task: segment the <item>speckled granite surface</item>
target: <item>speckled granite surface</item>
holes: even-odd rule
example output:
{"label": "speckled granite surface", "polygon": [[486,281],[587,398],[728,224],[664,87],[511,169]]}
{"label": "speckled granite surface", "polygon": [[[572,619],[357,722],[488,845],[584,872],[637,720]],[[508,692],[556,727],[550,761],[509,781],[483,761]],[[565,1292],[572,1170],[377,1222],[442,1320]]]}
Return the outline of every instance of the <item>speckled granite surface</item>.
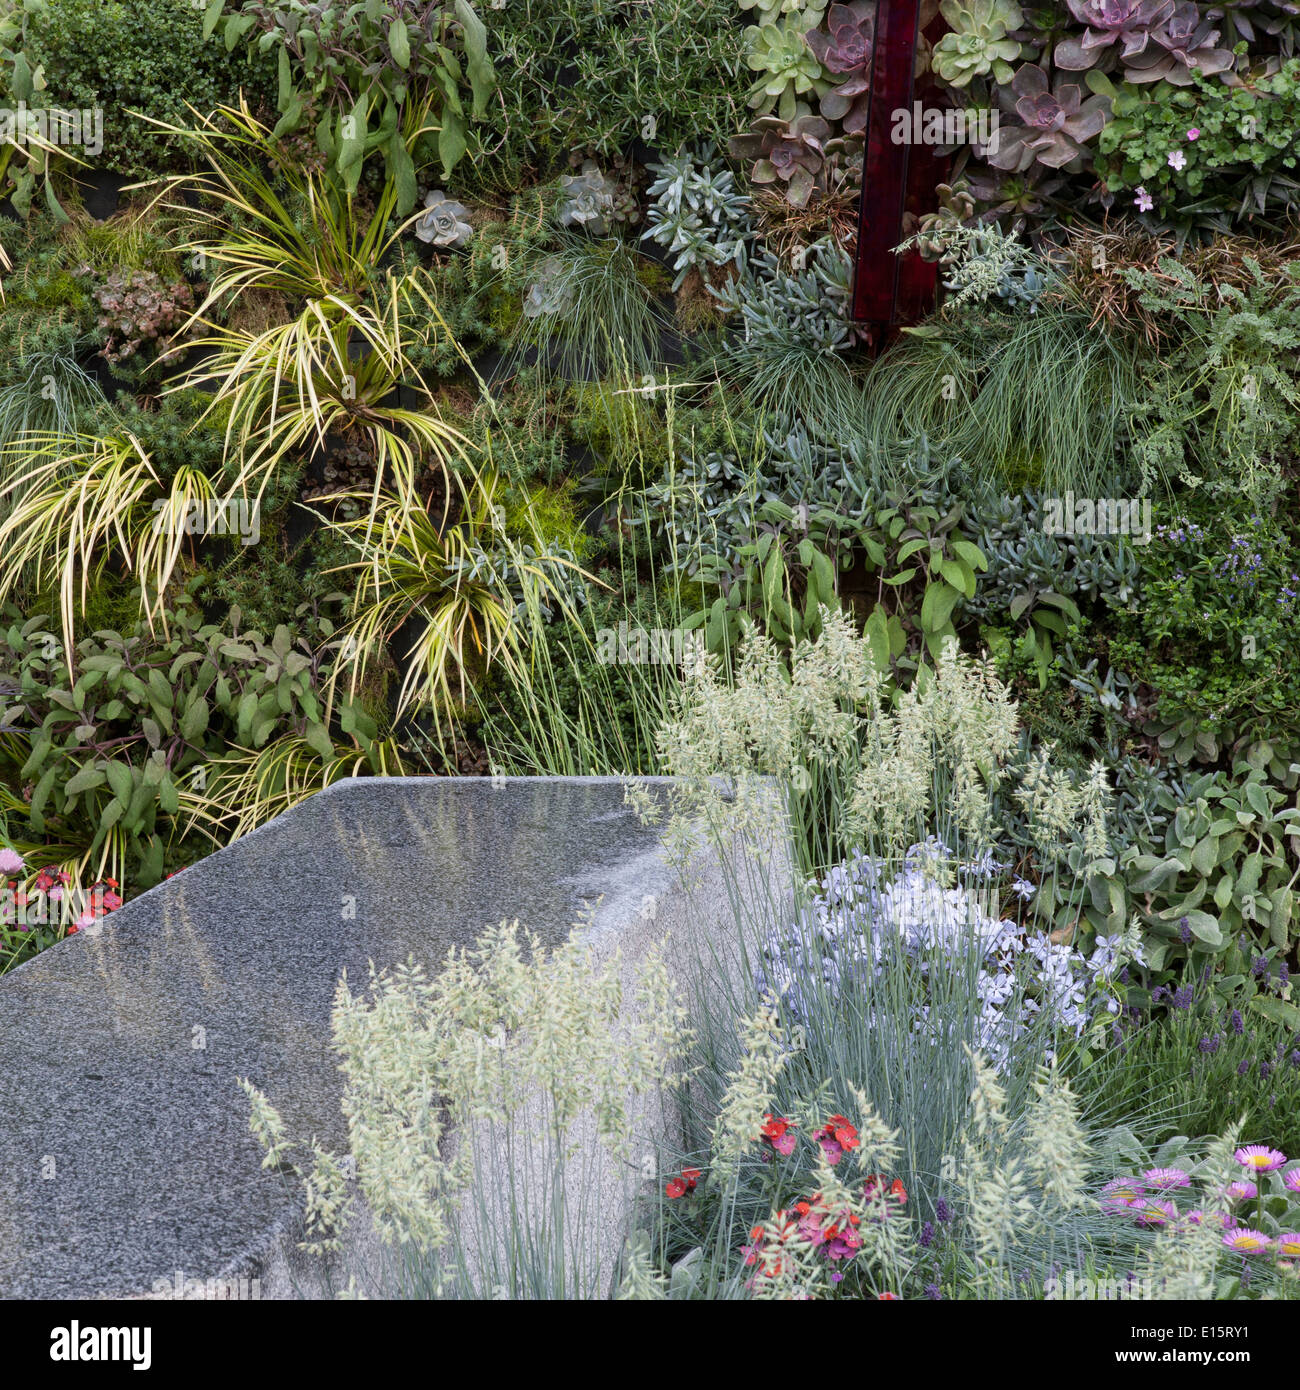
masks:
{"label": "speckled granite surface", "polygon": [[553,943],[562,939],[583,904],[604,895],[595,923],[616,930],[649,895],[671,891],[655,833],[636,822],[615,779],[427,779],[359,779],[338,785],[115,912],[98,936],[77,935],[0,980],[0,1298],[119,1297],[149,1293],[157,1281],[215,1278],[250,1268],[295,1209],[294,1194],[279,1174],[263,1172],[236,1076],[246,1076],[272,1096],[294,1134],[341,1142],[337,1076],[328,1046],[330,1005],[340,970],[359,983],[371,958],[381,967],[413,955],[435,967],[451,944],[469,944],[486,924],[515,917]]}

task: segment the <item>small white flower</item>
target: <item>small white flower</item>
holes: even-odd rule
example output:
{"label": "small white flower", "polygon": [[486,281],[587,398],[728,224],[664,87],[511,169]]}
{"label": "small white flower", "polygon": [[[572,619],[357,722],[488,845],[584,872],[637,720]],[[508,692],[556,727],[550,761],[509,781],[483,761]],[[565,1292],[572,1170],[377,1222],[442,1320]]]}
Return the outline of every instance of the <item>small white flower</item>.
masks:
{"label": "small white flower", "polygon": [[1135,190],[1134,202],[1140,212],[1151,212],[1155,206],[1151,196],[1144,187],[1139,186]]}
{"label": "small white flower", "polygon": [[1186,157],[1182,150],[1174,150],[1167,155],[1167,162],[1170,167],[1177,171],[1181,171],[1186,165]]}

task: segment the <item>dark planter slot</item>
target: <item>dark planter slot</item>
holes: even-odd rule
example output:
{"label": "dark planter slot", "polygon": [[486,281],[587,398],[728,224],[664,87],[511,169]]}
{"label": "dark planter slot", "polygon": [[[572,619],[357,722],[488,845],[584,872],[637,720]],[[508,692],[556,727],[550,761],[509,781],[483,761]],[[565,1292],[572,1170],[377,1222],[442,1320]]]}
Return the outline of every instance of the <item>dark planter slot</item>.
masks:
{"label": "dark planter slot", "polygon": [[122,189],[138,180],[112,171],[87,169],[77,171],[74,175],[74,180],[80,192],[85,210],[95,220],[104,221],[113,216],[119,209]]}

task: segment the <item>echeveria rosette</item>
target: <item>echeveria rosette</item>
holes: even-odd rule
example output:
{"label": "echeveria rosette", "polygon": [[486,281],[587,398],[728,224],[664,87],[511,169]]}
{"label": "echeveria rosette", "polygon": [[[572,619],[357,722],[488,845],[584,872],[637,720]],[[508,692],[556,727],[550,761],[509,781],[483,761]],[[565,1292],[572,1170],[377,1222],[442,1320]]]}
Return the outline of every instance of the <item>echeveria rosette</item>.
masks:
{"label": "echeveria rosette", "polygon": [[1035,64],[1026,64],[1016,73],[1011,86],[1015,113],[1022,125],[999,128],[995,145],[988,148],[987,159],[997,169],[1022,173],[1035,163],[1076,173],[1083,169],[1088,155],[1086,145],[1103,130],[1110,107],[1110,97],[1097,93],[1084,99],[1080,85],[1060,77],[1053,89],[1043,69]]}
{"label": "echeveria rosette", "polygon": [[818,23],[826,13],[828,0],[738,0],[738,7],[744,11],[754,10],[758,23],[778,22],[785,15],[795,15],[805,18],[811,23]]}
{"label": "echeveria rosette", "polygon": [[1012,172],[972,163],[965,169],[966,188],[975,199],[981,213],[1018,218],[1036,217],[1043,212],[1046,199],[1055,195],[1066,183],[1065,177],[1050,171],[1043,165],[1032,162],[1026,170]]}
{"label": "echeveria rosette", "polygon": [[865,134],[869,105],[870,81],[874,34],[875,6],[872,0],[854,0],[849,4],[835,4],[830,7],[825,28],[809,31],[806,38],[809,47],[827,74],[843,79],[820,99],[821,114],[828,120],[841,122],[846,135]]}
{"label": "echeveria rosette", "polygon": [[[1251,44],[1257,43],[1256,24],[1263,28],[1262,0],[1216,0],[1205,12],[1207,17],[1222,21],[1239,37]],[[1300,6],[1289,6],[1300,14]]]}
{"label": "echeveria rosette", "polygon": [[539,265],[537,271],[538,278],[528,287],[523,300],[522,311],[525,317],[531,319],[546,316],[562,317],[568,313],[573,304],[573,290],[572,281],[566,273],[562,262],[557,257],[549,257]]}
{"label": "echeveria rosette", "polygon": [[1197,5],[1188,0],[1177,5],[1163,28],[1154,32],[1146,50],[1125,63],[1124,74],[1127,81],[1134,84],[1149,83],[1165,80],[1176,86],[1191,86],[1196,72],[1202,76],[1212,76],[1232,70],[1235,57],[1230,50],[1216,47],[1221,33],[1211,18],[1203,19]]}
{"label": "echeveria rosette", "polygon": [[772,23],[746,28],[747,65],[760,75],[748,94],[749,105],[764,115],[775,110],[782,120],[792,120],[808,111],[807,103],[799,100],[812,95],[821,96],[830,87],[821,65],[807,41],[807,34],[813,26],[805,17],[790,16],[780,25]]}
{"label": "echeveria rosette", "polygon": [[425,212],[419,216],[415,224],[415,235],[420,240],[442,249],[457,249],[466,245],[473,235],[473,226],[469,223],[467,209],[459,201],[449,198],[443,190],[432,190],[425,199]]}
{"label": "echeveria rosette", "polygon": [[606,235],[614,213],[617,188],[616,183],[602,172],[593,160],[588,159],[583,162],[579,173],[561,177],[558,184],[565,197],[557,212],[558,219],[563,226],[583,228],[598,236]]}
{"label": "echeveria rosette", "polygon": [[1119,60],[1125,63],[1144,52],[1154,33],[1162,28],[1174,10],[1175,0],[1067,0],[1070,12],[1085,28],[1083,35],[1063,39],[1056,46],[1054,60],[1057,67],[1070,71],[1084,71],[1115,55],[1115,45],[1119,45]]}
{"label": "echeveria rosette", "polygon": [[807,206],[825,162],[825,147],[832,133],[829,123],[819,116],[804,115],[789,121],[769,116],[754,120],[749,133],[733,137],[729,143],[729,151],[735,158],[756,160],[749,177],[758,185],[785,183],[787,200],[795,207]]}
{"label": "echeveria rosette", "polygon": [[967,87],[974,78],[991,74],[997,83],[1006,84],[1012,80],[1011,62],[1021,55],[1021,43],[1008,35],[1023,24],[1023,11],[1011,0],[941,0],[940,11],[952,29],[935,44],[931,58],[932,69],[945,83],[955,87]]}

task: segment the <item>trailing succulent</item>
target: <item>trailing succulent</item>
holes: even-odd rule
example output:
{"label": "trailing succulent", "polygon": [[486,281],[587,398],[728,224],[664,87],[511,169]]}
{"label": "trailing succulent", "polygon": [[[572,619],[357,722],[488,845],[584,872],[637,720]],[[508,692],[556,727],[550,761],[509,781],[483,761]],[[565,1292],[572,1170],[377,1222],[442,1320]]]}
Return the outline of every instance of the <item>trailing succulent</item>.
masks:
{"label": "trailing succulent", "polygon": [[933,48],[932,68],[942,80],[955,87],[967,87],[974,78],[990,75],[999,83],[1006,84],[1012,80],[1011,62],[1021,55],[1021,43],[1008,35],[1020,28],[1024,18],[1022,10],[1011,0],[942,0],[940,10],[950,29]]}
{"label": "trailing succulent", "polygon": [[702,454],[684,449],[670,474],[646,490],[647,513],[665,535],[671,528],[683,553],[714,552],[732,564],[742,548],[756,539],[766,506],[776,503],[807,516],[819,511],[832,512],[847,524],[865,518],[874,495],[861,470],[843,448],[814,439],[803,422],[790,420],[764,430],[754,443],[753,462],[746,462],[733,450],[715,450]]}
{"label": "trailing succulent", "polygon": [[1082,535],[1058,536],[1043,530],[1044,498],[1032,491],[1016,496],[989,497],[972,505],[968,522],[975,540],[990,562],[969,607],[975,615],[992,619],[1005,612],[1017,619],[1045,602],[1065,611],[1059,600],[1101,602],[1112,608],[1128,608],[1135,602],[1139,589],[1139,562],[1133,546],[1113,538]]}
{"label": "trailing succulent", "polygon": [[852,263],[843,248],[825,238],[808,251],[803,271],[788,272],[773,253],[762,248],[748,261],[743,273],[721,288],[709,287],[725,313],[738,315],[747,343],[753,345],[766,339],[782,345],[793,340],[825,353],[836,353],[854,344],[859,330],[849,320],[847,311],[851,288]]}
{"label": "trailing succulent", "polygon": [[1068,636],[1068,624],[1084,621],[1079,605],[1086,601],[1120,609],[1131,607],[1138,591],[1139,565],[1133,546],[1121,539],[1083,535],[1057,536],[1043,530],[1043,499],[1032,491],[1020,496],[985,497],[971,508],[966,525],[989,565],[968,605],[971,614],[990,624],[1028,625],[1020,649],[1037,672],[1040,686],[1045,688],[1058,644]]}

